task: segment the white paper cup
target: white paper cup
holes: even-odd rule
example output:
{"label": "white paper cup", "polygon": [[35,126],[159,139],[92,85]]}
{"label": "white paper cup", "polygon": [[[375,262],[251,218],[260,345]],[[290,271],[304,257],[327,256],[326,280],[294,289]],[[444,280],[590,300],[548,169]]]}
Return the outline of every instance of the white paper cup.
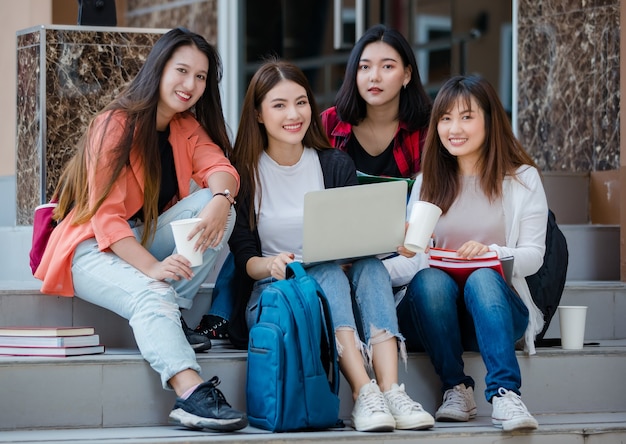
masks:
{"label": "white paper cup", "polygon": [[418,253],[423,252],[429,246],[433,231],[442,211],[439,207],[429,202],[423,201],[418,201],[413,204],[411,211],[408,228],[405,236],[404,247],[413,252]]}
{"label": "white paper cup", "polygon": [[562,348],[569,350],[579,350],[583,349],[587,306],[558,306],[560,326]]}
{"label": "white paper cup", "polygon": [[189,218],[174,221],[170,223],[175,241],[177,252],[182,255],[191,262],[191,267],[201,265],[203,261],[203,256],[200,250],[194,252],[194,247],[202,232],[198,232],[190,241],[187,238],[190,232],[201,219],[199,218]]}

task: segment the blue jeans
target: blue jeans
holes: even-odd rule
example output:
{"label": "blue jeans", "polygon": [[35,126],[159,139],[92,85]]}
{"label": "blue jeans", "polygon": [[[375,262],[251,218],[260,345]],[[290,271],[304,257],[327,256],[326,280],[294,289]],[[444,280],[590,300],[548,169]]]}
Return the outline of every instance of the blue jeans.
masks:
{"label": "blue jeans", "polygon": [[236,289],[235,282],[235,271],[234,256],[232,252],[229,252],[219,272],[213,289],[211,305],[207,313],[209,315],[215,315],[229,321],[231,317],[234,305]]}
{"label": "blue jeans", "polygon": [[[231,208],[225,235],[220,245],[215,249],[210,248],[205,251],[202,265],[193,268],[194,276],[191,280],[167,281],[156,280],[147,276],[110,251],[99,251],[95,238],[88,239],[79,244],[73,258],[72,272],[75,295],[84,300],[112,311],[128,320],[141,354],[160,375],[163,387],[169,388],[167,381],[182,370],[191,369],[200,372],[200,367],[181,327],[180,308],[190,308],[197,291],[208,275],[221,248],[225,245],[234,225],[235,213]],[[175,220],[197,216],[213,196],[209,190],[202,189],[183,199],[159,216],[154,239],[148,249],[159,261],[175,253],[175,244],[169,223]],[[141,238],[143,226],[132,228],[137,240]]]}
{"label": "blue jeans", "polygon": [[427,352],[442,383],[442,392],[462,383],[474,388],[474,379],[464,374],[463,350],[479,351],[487,369],[485,397],[489,403],[500,387],[520,393],[521,375],[515,352],[515,342],[523,336],[528,322],[528,311],[523,302],[498,273],[488,268],[477,270],[470,275],[463,288],[459,289],[457,283],[444,271],[433,268],[426,268],[418,272],[411,282],[405,297],[398,307],[398,314],[402,332],[406,335],[409,348],[418,349],[422,347]]}
{"label": "blue jeans", "polygon": [[[340,328],[349,328],[356,332],[360,330],[357,325],[362,326],[363,342],[369,345],[371,339],[379,331],[402,340],[405,339],[400,335],[395,308],[395,304],[389,274],[380,260],[375,258],[366,258],[355,261],[345,272],[341,266],[332,262],[324,263],[307,268],[307,273],[316,280],[324,292],[328,300],[332,316],[335,331]],[[255,283],[246,311],[246,319],[249,328],[256,323],[259,299],[263,289],[276,280],[272,278],[266,278]]]}

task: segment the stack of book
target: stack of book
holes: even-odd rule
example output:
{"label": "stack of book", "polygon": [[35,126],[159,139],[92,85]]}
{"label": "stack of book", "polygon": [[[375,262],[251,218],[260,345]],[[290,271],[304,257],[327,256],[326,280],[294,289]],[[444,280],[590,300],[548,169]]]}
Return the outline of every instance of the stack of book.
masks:
{"label": "stack of book", "polygon": [[104,346],[100,344],[100,339],[93,327],[0,327],[0,355],[27,356],[58,356],[62,357],[71,356],[104,353]]}
{"label": "stack of book", "polygon": [[479,268],[488,267],[495,270],[504,277],[507,283],[511,284],[511,278],[513,257],[499,258],[496,252],[490,251],[482,255],[469,259],[459,257],[455,250],[430,248],[429,253],[429,263],[430,267],[441,269],[449,274],[458,284],[462,286],[472,272]]}

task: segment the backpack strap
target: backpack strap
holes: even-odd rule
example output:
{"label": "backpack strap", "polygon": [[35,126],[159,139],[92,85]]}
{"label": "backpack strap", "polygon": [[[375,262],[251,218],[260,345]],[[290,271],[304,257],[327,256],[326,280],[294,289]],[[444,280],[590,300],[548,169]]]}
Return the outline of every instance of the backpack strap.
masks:
{"label": "backpack strap", "polygon": [[[339,370],[336,357],[336,346],[331,314],[328,302],[318,283],[306,273],[300,262],[293,262],[287,265],[286,278],[296,280],[296,300],[287,299],[295,320],[300,343],[309,343],[309,350],[314,350],[320,348],[317,343],[313,342],[322,337],[326,340],[328,347],[330,370],[330,384],[332,392],[337,394],[339,389]],[[322,363],[309,354],[303,352],[302,360],[304,369],[317,369]],[[315,301],[304,296],[312,290],[316,293],[318,304],[312,305]],[[315,315],[321,311],[321,323],[314,322],[320,317]]]}
{"label": "backpack strap", "polygon": [[339,389],[339,369],[335,336],[331,313],[328,302],[320,287],[319,299],[323,316],[322,334],[324,334],[324,338],[328,347],[328,363],[329,367],[328,372],[332,392],[338,395]]}

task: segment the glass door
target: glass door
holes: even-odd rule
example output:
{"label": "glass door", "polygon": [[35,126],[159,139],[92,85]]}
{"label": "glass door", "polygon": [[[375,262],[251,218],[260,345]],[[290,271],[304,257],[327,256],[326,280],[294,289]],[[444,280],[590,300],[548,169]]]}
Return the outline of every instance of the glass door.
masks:
{"label": "glass door", "polygon": [[[485,76],[500,91],[504,103],[510,111],[511,101],[512,7],[510,2],[451,0],[237,0],[238,9],[227,26],[239,27],[240,43],[233,51],[239,51],[240,65],[237,82],[239,105],[251,76],[267,56],[276,56],[296,63],[307,75],[321,110],[332,105],[337,91],[342,82],[345,67],[351,48],[365,29],[379,22],[395,28],[404,34],[414,47],[422,80],[428,92],[434,97],[443,81],[458,73],[476,73]],[[233,4],[231,0],[222,0],[220,4]],[[222,53],[222,58],[229,58],[229,54]]]}

